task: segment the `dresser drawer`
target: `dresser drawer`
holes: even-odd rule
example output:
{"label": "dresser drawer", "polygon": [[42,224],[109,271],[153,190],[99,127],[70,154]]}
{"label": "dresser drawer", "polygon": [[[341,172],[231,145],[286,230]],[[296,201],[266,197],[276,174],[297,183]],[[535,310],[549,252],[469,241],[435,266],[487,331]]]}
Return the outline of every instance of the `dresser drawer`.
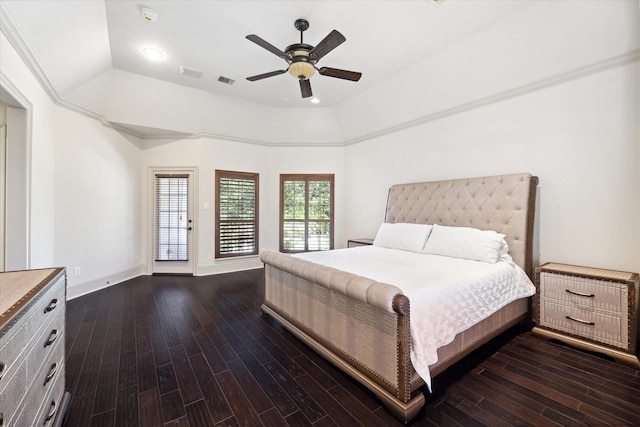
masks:
{"label": "dresser drawer", "polygon": [[[36,420],[39,420],[39,424],[35,424],[38,426],[46,426],[46,427],[54,425],[57,417],[60,416],[62,407],[65,384],[64,379],[64,369],[65,365],[60,365],[60,371],[50,388],[48,395],[44,399],[43,404],[38,415],[36,416]],[[65,361],[61,361],[62,364]]]}
{"label": "dresser drawer", "polygon": [[17,407],[16,426],[42,425],[35,422],[39,419],[39,414],[43,412],[46,405],[45,398],[50,396],[56,384],[60,381],[64,382],[64,330],[62,334],[53,346],[53,348],[38,371],[33,377],[33,381],[23,399]]}
{"label": "dresser drawer", "polygon": [[[0,388],[0,412],[7,423],[13,418],[17,410],[22,399],[37,378],[36,374],[41,370],[44,363],[51,357],[50,355],[56,351],[61,352],[55,348],[61,347],[64,354],[64,344],[58,345],[60,341],[64,341],[64,312],[58,311],[47,323],[40,328],[37,335],[33,340],[33,344],[28,353],[21,355],[18,361],[11,366],[11,370]],[[54,336],[53,331],[56,331]]]}
{"label": "dresser drawer", "polygon": [[62,274],[56,282],[47,289],[34,305],[35,307],[19,318],[12,321],[13,325],[7,328],[4,334],[0,334],[0,365],[3,369],[0,373],[0,390],[5,382],[11,377],[14,366],[20,363],[26,353],[35,345],[39,330],[50,321],[55,314],[60,312],[64,313],[65,295],[65,278]]}
{"label": "dresser drawer", "polygon": [[567,305],[548,300],[542,300],[540,308],[540,326],[547,327],[563,332],[587,338],[596,342],[602,343],[627,350],[628,348],[628,336],[627,319],[610,313]]}
{"label": "dresser drawer", "polygon": [[540,272],[540,296],[542,300],[552,300],[558,302],[592,308],[626,315],[628,308],[628,286],[619,283],[590,278],[573,276],[548,272]]}
{"label": "dresser drawer", "polygon": [[[36,382],[35,377],[42,368],[47,358],[53,357],[55,345],[64,340],[64,326],[65,282],[63,275],[56,283],[46,289],[27,313],[14,321],[10,328],[4,328],[5,333],[0,341],[0,362],[3,368],[0,380],[0,413],[4,420],[5,425],[23,425],[13,421],[23,404],[23,399],[32,384]],[[45,346],[53,330],[56,330],[55,338],[50,345]],[[56,350],[60,354],[64,355],[64,343]]]}

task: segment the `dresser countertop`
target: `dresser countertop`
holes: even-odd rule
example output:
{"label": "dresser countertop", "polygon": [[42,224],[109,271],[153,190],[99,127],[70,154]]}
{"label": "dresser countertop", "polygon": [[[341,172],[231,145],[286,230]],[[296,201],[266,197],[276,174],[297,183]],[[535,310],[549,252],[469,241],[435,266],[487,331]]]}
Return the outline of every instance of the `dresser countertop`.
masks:
{"label": "dresser countertop", "polygon": [[0,273],[0,326],[17,311],[22,306],[21,302],[30,291],[57,270],[55,268],[47,269],[22,271],[8,272]]}

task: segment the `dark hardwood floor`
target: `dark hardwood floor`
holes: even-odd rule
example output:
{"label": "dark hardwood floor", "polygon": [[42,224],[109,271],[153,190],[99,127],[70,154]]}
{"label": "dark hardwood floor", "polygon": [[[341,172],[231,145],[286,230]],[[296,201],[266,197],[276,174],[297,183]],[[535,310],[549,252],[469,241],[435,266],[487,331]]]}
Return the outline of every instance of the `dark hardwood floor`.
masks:
{"label": "dark hardwood floor", "polygon": [[[67,308],[67,387],[73,396],[66,426],[287,426],[371,426],[400,425],[370,393],[315,354],[259,309],[263,296],[262,269],[205,277],[145,276],[69,301]],[[427,397],[427,405],[411,425],[488,425],[640,425],[640,371],[605,359],[533,337],[526,330],[510,330],[433,380],[435,393]]]}

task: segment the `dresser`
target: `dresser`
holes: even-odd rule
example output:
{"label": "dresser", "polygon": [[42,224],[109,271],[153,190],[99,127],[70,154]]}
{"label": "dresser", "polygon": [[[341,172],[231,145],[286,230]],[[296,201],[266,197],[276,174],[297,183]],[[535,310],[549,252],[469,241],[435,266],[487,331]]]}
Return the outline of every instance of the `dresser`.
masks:
{"label": "dresser", "polygon": [[60,426],[63,422],[70,400],[70,395],[65,390],[65,317],[66,295],[66,274],[63,268],[0,273],[0,427],[48,426]]}
{"label": "dresser", "polygon": [[535,321],[536,325],[532,331],[534,335],[548,339],[555,339],[583,349],[606,354],[619,362],[640,368],[640,362],[638,357],[639,301],[639,274],[633,273],[554,263],[545,263],[536,269]]}

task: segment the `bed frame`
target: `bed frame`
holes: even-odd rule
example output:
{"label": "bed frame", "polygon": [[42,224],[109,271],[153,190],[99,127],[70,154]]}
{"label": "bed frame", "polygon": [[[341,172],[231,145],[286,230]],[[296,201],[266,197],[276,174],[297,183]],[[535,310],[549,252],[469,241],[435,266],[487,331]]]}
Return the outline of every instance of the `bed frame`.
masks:
{"label": "bed frame", "polygon": [[[410,358],[410,301],[396,286],[379,282],[270,250],[262,250],[260,256],[265,265],[265,297],[262,310],[275,318],[302,341],[373,392],[394,415],[405,422],[416,416],[425,403],[422,387],[425,383],[414,371]],[[532,263],[535,200],[538,178],[529,174],[508,175],[395,185],[390,188],[384,221],[391,223],[403,222],[463,226],[494,230],[505,234],[512,258],[532,278],[534,273]],[[453,342],[438,349],[438,361],[429,367],[433,378],[475,349],[516,324],[530,317],[530,297],[513,302],[483,321],[458,334]]]}

